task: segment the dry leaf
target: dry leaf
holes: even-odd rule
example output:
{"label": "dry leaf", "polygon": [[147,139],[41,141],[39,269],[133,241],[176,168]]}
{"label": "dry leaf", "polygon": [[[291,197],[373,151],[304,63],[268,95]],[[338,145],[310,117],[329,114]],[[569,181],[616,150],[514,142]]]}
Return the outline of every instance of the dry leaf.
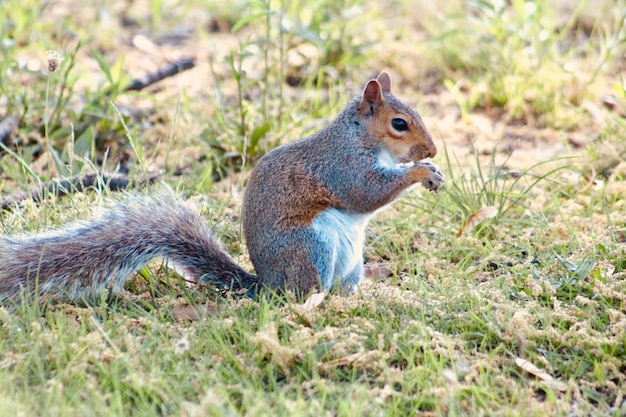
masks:
{"label": "dry leaf", "polygon": [[363,352],[357,352],[347,356],[329,361],[324,363],[323,366],[325,368],[334,368],[349,365],[356,361],[359,357],[363,356]]}
{"label": "dry leaf", "polygon": [[568,386],[564,383],[555,379],[549,374],[545,371],[540,369],[530,362],[524,359],[517,357],[515,360],[516,364],[522,369],[528,373],[535,376],[541,380],[547,383],[552,389],[562,392],[567,391]]}
{"label": "dry leaf", "polygon": [[133,37],[131,41],[134,47],[143,52],[153,55],[157,55],[159,51],[155,43],[146,36],[142,34],[138,34]]}
{"label": "dry leaf", "polygon": [[323,292],[319,292],[321,293],[313,293],[303,304],[303,311],[311,311],[321,305],[325,299],[327,293]]}
{"label": "dry leaf", "polygon": [[498,213],[498,209],[493,206],[487,206],[482,208],[471,214],[457,234],[457,237],[459,237],[464,233],[468,234],[479,224],[486,219],[490,218],[494,218]]}
{"label": "dry leaf", "polygon": [[320,371],[326,372],[336,368],[349,366],[358,369],[371,369],[372,366],[376,366],[376,364],[380,364],[381,357],[383,353],[377,350],[372,350],[370,351],[359,351],[352,354],[325,362],[320,362],[319,367]]}
{"label": "dry leaf", "polygon": [[271,322],[263,329],[250,338],[253,343],[260,345],[260,350],[263,355],[269,354],[272,356],[272,360],[286,373],[290,373],[292,366],[295,361],[302,361],[304,357],[301,352],[293,348],[281,344],[279,340],[275,322]]}
{"label": "dry leaf", "polygon": [[393,276],[393,271],[384,263],[377,263],[373,264],[369,264],[365,265],[364,269],[366,279],[370,279],[374,281],[382,281],[392,276]]}
{"label": "dry leaf", "polygon": [[105,351],[100,353],[100,355],[99,359],[104,362],[111,362],[117,359],[117,357],[114,352],[110,349],[106,349]]}
{"label": "dry leaf", "polygon": [[213,303],[208,303],[204,304],[193,305],[187,304],[182,304],[177,306],[172,309],[172,313],[175,319],[179,322],[184,321],[182,320],[196,321],[203,317],[207,315],[214,315],[217,311],[217,305]]}
{"label": "dry leaf", "polygon": [[615,266],[610,263],[601,261],[596,262],[596,269],[598,269],[602,278],[605,279],[611,278],[614,275],[615,271]]}

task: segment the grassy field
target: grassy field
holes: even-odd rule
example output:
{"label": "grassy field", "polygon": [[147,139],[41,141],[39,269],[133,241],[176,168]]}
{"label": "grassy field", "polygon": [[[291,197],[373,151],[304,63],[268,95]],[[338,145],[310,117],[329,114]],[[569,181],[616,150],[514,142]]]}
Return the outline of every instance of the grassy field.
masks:
{"label": "grassy field", "polygon": [[[626,4],[623,0],[573,1],[333,1],[305,2],[281,0],[189,1],[3,0],[0,4],[0,195],[7,196],[56,178],[98,172],[127,174],[135,178],[158,174],[166,185],[195,202],[216,234],[241,263],[251,269],[240,230],[241,197],[247,173],[267,150],[309,134],[329,122],[369,79],[383,69],[391,73],[395,93],[420,111],[440,151],[434,162],[446,173],[446,184],[436,196],[419,188],[377,216],[368,229],[366,261],[372,272],[359,293],[349,296],[332,294],[316,307],[270,296],[256,301],[227,298],[207,288],[187,288],[156,263],[137,274],[119,298],[104,297],[90,307],[57,303],[0,307],[0,415],[106,416],[110,415],[255,416],[626,416],[626,71]],[[1,234],[17,234],[43,230],[85,216],[120,195],[97,186],[85,192],[16,205],[0,213]],[[173,61],[194,57],[195,67],[138,91],[127,90],[131,82]]]}

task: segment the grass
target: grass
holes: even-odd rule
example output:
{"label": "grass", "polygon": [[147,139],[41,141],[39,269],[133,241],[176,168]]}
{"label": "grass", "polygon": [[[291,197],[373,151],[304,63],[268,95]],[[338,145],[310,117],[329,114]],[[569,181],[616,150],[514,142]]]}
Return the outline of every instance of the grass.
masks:
{"label": "grass", "polygon": [[[433,48],[429,49],[429,57],[437,62],[446,86],[454,92],[464,112],[478,108],[506,108],[508,119],[522,118],[528,123],[543,125],[547,124],[560,128],[571,128],[576,108],[592,96],[599,74],[619,70],[613,67],[616,55],[620,53],[622,41],[626,35],[623,24],[624,9],[622,3],[597,5],[590,2],[559,2],[539,1],[535,2],[513,1],[509,6],[505,2],[471,1],[464,7],[454,4],[455,11],[441,14],[439,18],[431,19],[428,15],[421,22],[432,36]],[[590,37],[596,40],[593,44],[586,42]],[[588,18],[593,7],[593,19]]]}
{"label": "grass", "polygon": [[[321,306],[310,310],[285,299],[236,300],[217,295],[209,289],[187,288],[156,262],[136,276],[119,299],[103,299],[91,306],[50,303],[0,307],[0,415],[312,415],[465,416],[626,415],[626,314],[624,178],[626,96],[623,83],[623,2],[446,2],[399,1],[376,6],[354,0],[321,3],[315,7],[298,1],[242,1],[212,6],[199,2],[144,1],[119,10],[116,3],[82,2],[74,8],[6,0],[1,8],[0,115],[18,115],[21,123],[0,152],[0,192],[7,194],[58,175],[94,171],[164,172],[164,181],[204,209],[206,220],[233,255],[250,268],[241,237],[239,200],[246,173],[267,150],[314,131],[329,121],[382,65],[392,73],[396,94],[417,106],[435,137],[447,183],[437,196],[418,188],[375,218],[368,230],[366,263],[383,263],[392,277],[369,279],[357,295],[330,295]],[[0,225],[4,234],[39,231],[87,216],[91,208],[117,196],[102,190],[25,205],[0,213]],[[124,92],[127,81],[184,54],[197,54],[197,68],[141,92]],[[48,76],[45,59],[47,50],[57,50],[66,58],[58,71]],[[147,34],[151,47],[133,37],[139,32]]]}

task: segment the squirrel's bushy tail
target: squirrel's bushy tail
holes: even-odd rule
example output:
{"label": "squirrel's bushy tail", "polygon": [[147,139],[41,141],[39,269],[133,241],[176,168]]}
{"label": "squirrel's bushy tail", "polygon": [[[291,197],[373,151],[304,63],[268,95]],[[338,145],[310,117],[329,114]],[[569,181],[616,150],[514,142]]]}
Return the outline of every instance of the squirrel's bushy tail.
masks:
{"label": "squirrel's bushy tail", "polygon": [[256,286],[257,278],[240,267],[216,240],[200,216],[190,208],[166,193],[160,193],[155,196],[130,196],[92,221],[80,222],[52,232],[21,237],[0,237],[0,301],[15,298],[21,295],[48,294],[75,299],[82,297],[92,297],[108,286],[115,292],[119,291],[132,274],[154,258],[161,257],[181,267],[202,282],[209,282],[220,287],[234,290],[251,289]]}

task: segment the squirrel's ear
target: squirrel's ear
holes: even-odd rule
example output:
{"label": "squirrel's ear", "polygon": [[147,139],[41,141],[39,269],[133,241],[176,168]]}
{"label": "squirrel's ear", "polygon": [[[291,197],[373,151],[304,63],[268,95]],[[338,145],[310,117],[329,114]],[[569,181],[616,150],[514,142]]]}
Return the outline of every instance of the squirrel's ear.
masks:
{"label": "squirrel's ear", "polygon": [[383,94],[381,86],[377,80],[370,80],[365,87],[363,91],[361,101],[359,104],[359,110],[364,116],[371,115],[376,111],[376,109],[382,105],[384,101]]}
{"label": "squirrel's ear", "polygon": [[391,79],[388,73],[384,71],[378,75],[377,80],[379,83],[382,89],[383,93],[391,93]]}

